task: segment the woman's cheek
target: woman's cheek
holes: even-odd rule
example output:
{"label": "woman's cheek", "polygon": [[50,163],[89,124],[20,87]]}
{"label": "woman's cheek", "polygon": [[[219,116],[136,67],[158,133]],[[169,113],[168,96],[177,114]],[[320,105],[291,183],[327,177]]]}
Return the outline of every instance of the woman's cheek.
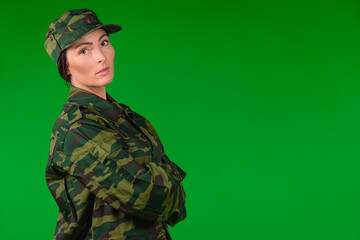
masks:
{"label": "woman's cheek", "polygon": [[92,71],[94,71],[96,70],[93,70],[93,66],[92,66],[90,61],[88,60],[90,59],[84,59],[79,66],[80,71],[85,75],[89,75]]}
{"label": "woman's cheek", "polygon": [[110,60],[113,60],[115,55],[115,51],[113,47],[110,45],[108,55],[110,58]]}

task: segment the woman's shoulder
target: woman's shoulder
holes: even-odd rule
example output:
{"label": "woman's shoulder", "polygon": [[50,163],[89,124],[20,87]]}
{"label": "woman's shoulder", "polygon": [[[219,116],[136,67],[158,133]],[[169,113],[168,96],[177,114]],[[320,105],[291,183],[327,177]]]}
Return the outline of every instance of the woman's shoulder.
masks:
{"label": "woman's shoulder", "polygon": [[109,121],[94,109],[81,105],[69,103],[65,104],[61,113],[57,119],[54,125],[54,129],[60,131],[67,132],[79,127],[86,128],[86,127],[103,129],[106,124]]}
{"label": "woman's shoulder", "polygon": [[84,109],[81,106],[72,104],[66,103],[63,107],[62,111],[58,117],[55,123],[55,125],[59,124],[63,126],[61,127],[68,126],[79,120],[83,117],[84,113],[83,114]]}
{"label": "woman's shoulder", "polygon": [[63,109],[61,113],[58,117],[55,122],[52,130],[51,141],[51,145],[58,149],[63,149],[63,145],[65,141],[73,138],[82,134],[86,135],[89,138],[91,138],[99,133],[104,132],[108,132],[112,129],[108,129],[107,122],[104,122],[102,117],[90,109],[80,105],[66,103],[63,107]]}
{"label": "woman's shoulder", "polygon": [[87,109],[79,105],[71,104],[69,102],[64,105],[62,110],[60,114],[56,120],[54,124],[52,132],[55,133],[62,135],[65,135],[67,131],[71,128],[72,125],[76,124],[79,120],[84,119],[84,117],[88,111]]}

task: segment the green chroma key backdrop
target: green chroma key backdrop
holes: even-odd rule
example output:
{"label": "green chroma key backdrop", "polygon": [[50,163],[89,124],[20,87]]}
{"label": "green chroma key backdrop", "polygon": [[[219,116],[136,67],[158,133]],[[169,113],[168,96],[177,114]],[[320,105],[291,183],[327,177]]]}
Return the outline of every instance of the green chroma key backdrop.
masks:
{"label": "green chroma key backdrop", "polygon": [[124,26],[122,31],[110,36],[110,40],[116,51],[114,80],[106,89],[117,101],[125,104],[148,119],[159,133],[169,158],[181,166],[188,174],[184,182],[186,194],[188,217],[170,230],[173,240],[225,239],[262,240],[360,240],[360,29],[360,1],[303,0],[211,1],[184,0],[178,1],[153,0],[75,1],[9,1],[1,4],[1,109],[0,240],[52,240],[57,218],[57,206],[46,185],[45,173],[52,127],[67,100],[68,88],[58,74],[56,65],[47,54],[43,46],[46,31],[50,23],[68,9],[91,8],[103,23],[116,23]]}

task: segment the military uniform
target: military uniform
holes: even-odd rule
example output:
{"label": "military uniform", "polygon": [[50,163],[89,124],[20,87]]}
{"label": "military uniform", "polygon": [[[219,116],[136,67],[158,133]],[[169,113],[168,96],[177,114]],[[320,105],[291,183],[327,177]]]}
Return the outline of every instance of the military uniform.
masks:
{"label": "military uniform", "polygon": [[157,239],[171,239],[168,231],[167,224],[172,226],[186,217],[185,202],[185,194],[182,183],[186,173],[168,158],[158,135],[148,120],[131,110],[128,106],[118,103],[106,92],[107,100],[101,98],[94,94],[71,85],[67,103],[65,104],[62,112],[56,121],[52,133],[48,163],[46,169],[46,180],[49,188],[59,207],[58,219],[54,239],[122,239],[126,240]]}

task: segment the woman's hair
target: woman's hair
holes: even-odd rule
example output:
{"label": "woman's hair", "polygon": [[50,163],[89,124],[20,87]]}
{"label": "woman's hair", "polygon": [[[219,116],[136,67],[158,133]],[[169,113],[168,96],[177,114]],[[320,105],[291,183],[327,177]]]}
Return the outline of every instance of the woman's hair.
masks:
{"label": "woman's hair", "polygon": [[66,55],[66,48],[65,50],[61,52],[57,63],[59,73],[62,78],[67,82],[71,83],[71,75],[68,75],[67,72],[68,67]]}

